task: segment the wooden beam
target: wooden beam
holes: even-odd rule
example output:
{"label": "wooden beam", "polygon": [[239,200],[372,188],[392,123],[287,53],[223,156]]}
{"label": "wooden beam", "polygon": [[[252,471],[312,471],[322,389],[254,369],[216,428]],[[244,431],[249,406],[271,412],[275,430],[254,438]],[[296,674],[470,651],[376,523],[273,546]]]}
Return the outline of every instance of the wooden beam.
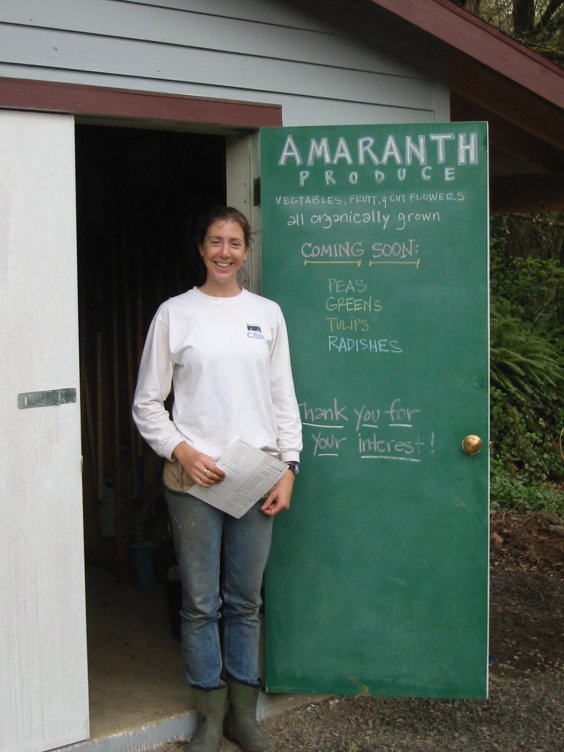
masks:
{"label": "wooden beam", "polygon": [[564,211],[564,172],[553,173],[495,177],[490,180],[490,208],[492,213],[504,213],[512,211]]}
{"label": "wooden beam", "polygon": [[[519,127],[526,133],[533,135],[564,153],[564,116],[562,110],[548,103],[535,95],[508,81],[495,72],[473,62],[467,58],[455,54],[451,59],[451,93]],[[564,91],[564,78],[560,84]]]}
{"label": "wooden beam", "polygon": [[146,121],[152,124],[166,124],[219,126],[228,129],[256,129],[260,127],[282,125],[282,110],[280,105],[186,96],[161,93],[13,78],[0,78],[0,108],[72,114],[92,118],[111,118]]}
{"label": "wooden beam", "polygon": [[[493,151],[498,151],[515,158],[516,164],[523,163],[529,163],[529,171],[539,171],[544,169],[550,171],[564,169],[564,147],[560,150],[541,138],[542,134],[534,135],[521,127],[519,123],[503,118],[456,94],[451,94],[451,120],[456,121],[464,121],[483,120],[488,122],[490,144]],[[493,167],[495,173],[495,161]]]}

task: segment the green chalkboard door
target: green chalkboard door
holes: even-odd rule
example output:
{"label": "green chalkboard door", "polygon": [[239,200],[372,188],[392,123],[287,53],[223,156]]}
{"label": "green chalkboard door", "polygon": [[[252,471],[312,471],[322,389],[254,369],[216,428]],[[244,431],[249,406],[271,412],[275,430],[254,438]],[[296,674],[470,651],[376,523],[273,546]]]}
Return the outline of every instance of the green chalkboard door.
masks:
{"label": "green chalkboard door", "polygon": [[288,324],[297,394],[304,427],[304,452],[291,510],[276,519],[272,553],[265,586],[266,620],[265,680],[269,692],[288,692],[484,698],[487,694],[488,632],[488,238],[487,133],[485,123],[267,128],[261,132],[262,293],[280,302]]}

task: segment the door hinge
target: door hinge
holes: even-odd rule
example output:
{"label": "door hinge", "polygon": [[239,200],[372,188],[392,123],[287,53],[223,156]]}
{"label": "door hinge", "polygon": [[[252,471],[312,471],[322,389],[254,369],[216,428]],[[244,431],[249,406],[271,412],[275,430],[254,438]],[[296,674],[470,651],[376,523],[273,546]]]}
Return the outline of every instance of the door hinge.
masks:
{"label": "door hinge", "polygon": [[28,392],[18,394],[18,408],[21,409],[67,404],[76,402],[76,388],[63,388],[53,390]]}

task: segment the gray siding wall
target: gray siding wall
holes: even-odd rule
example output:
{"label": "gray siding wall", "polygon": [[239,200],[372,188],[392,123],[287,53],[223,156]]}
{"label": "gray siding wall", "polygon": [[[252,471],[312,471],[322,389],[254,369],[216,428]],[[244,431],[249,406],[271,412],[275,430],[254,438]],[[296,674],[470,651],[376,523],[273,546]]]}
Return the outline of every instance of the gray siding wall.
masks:
{"label": "gray siding wall", "polygon": [[32,0],[0,0],[0,76],[27,78],[278,104],[282,105],[285,125],[384,122],[417,122],[449,119],[449,101],[445,53],[427,37],[390,17],[363,0],[273,0]]}

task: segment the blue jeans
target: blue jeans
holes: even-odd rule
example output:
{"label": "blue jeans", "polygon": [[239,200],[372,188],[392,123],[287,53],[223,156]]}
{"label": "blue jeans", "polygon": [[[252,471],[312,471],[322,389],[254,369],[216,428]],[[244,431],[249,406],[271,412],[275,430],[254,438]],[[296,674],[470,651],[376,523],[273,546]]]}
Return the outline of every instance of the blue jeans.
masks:
{"label": "blue jeans", "polygon": [[[261,589],[263,576],[270,549],[273,519],[260,512],[260,501],[238,520],[191,495],[166,490],[165,495],[168,505],[172,531],[182,584],[181,630],[183,651],[189,685],[201,689],[212,689],[222,685],[223,676],[248,685],[259,686],[260,680],[259,662]],[[223,650],[220,636],[220,618],[222,622]]]}

